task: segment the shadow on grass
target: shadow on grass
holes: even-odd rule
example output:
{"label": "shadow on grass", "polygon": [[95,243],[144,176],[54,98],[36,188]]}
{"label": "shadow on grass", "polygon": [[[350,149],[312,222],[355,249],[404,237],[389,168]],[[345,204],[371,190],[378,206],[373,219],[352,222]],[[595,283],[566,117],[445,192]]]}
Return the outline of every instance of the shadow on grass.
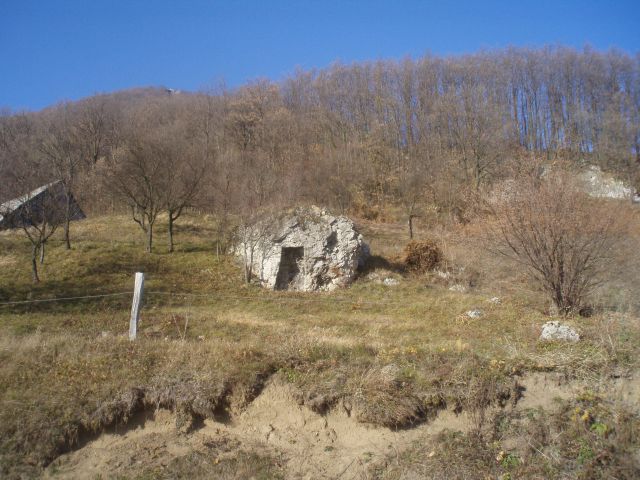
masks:
{"label": "shadow on grass", "polygon": [[364,266],[359,269],[359,272],[363,275],[365,275],[376,270],[382,269],[398,273],[403,275],[406,271],[405,265],[400,262],[388,259],[382,256],[378,255],[371,255],[366,261]]}

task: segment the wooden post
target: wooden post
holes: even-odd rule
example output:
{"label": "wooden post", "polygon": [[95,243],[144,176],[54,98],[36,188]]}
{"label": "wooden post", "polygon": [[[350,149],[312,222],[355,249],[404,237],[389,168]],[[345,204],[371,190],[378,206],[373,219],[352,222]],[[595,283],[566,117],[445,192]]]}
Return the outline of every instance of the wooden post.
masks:
{"label": "wooden post", "polygon": [[139,320],[139,315],[142,302],[144,283],[144,273],[138,271],[135,276],[134,292],[131,313],[129,332],[129,339],[132,341],[136,339],[137,333],[137,328]]}

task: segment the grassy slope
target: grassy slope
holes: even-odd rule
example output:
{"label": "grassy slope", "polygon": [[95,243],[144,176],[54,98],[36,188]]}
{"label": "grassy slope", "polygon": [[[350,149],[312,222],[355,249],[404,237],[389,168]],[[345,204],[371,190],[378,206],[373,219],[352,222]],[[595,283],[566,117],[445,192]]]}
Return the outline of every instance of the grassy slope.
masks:
{"label": "grassy slope", "polygon": [[[30,284],[28,245],[18,232],[0,232],[0,301],[130,291],[135,270],[147,272],[146,295],[139,342],[130,343],[126,337],[130,297],[126,296],[93,300],[0,307],[0,472],[4,475],[36,475],[40,468],[80,437],[126,418],[137,410],[162,405],[177,410],[181,429],[200,417],[216,417],[241,408],[258,393],[265,378],[277,371],[300,388],[302,402],[320,413],[344,398],[355,402],[359,421],[392,427],[423,421],[445,405],[476,411],[515,396],[514,381],[526,371],[555,370],[592,382],[594,390],[612,372],[637,372],[640,335],[637,319],[621,315],[575,319],[586,340],[576,345],[538,344],[539,325],[549,320],[540,313],[535,296],[507,293],[501,304],[490,304],[489,297],[504,293],[478,289],[463,294],[448,290],[436,276],[403,278],[399,286],[389,288],[362,277],[351,288],[330,294],[269,293],[254,286],[242,286],[240,271],[231,258],[215,257],[212,219],[189,217],[179,224],[177,252],[169,255],[160,243],[155,254],[144,254],[137,226],[124,217],[102,217],[73,225],[74,250],[66,252],[58,238],[49,246],[40,285]],[[390,258],[402,243],[402,227],[367,225],[363,228],[375,254]],[[463,315],[468,309],[481,308],[486,315],[473,321]],[[491,464],[490,473],[509,473],[515,466]],[[375,474],[393,478],[398,466]],[[455,252],[455,241],[448,239],[447,249]],[[575,471],[586,468],[584,463],[570,466]],[[551,462],[554,469],[562,470],[562,462]],[[165,243],[160,230],[156,240]]]}

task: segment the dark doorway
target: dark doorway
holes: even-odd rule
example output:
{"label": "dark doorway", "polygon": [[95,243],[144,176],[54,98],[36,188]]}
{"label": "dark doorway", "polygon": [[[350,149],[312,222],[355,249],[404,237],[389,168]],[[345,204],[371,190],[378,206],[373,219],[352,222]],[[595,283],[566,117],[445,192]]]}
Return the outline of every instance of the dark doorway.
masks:
{"label": "dark doorway", "polygon": [[275,289],[278,290],[288,290],[291,284],[294,284],[297,276],[300,272],[300,264],[304,256],[304,247],[283,247],[282,249],[279,270],[277,275]]}

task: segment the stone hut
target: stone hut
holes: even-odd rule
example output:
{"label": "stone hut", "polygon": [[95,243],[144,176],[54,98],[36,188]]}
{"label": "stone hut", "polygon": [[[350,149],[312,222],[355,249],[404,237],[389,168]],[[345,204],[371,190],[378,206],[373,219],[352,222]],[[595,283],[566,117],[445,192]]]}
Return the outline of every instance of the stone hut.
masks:
{"label": "stone hut", "polygon": [[328,212],[317,207],[298,208],[286,214],[265,218],[251,226],[240,229],[239,242],[236,247],[236,253],[241,256],[247,269],[267,288],[277,290],[316,291],[328,291],[350,284],[355,277],[358,267],[362,266],[369,254],[369,249],[362,236],[356,229],[353,222],[345,216],[334,216]]}

